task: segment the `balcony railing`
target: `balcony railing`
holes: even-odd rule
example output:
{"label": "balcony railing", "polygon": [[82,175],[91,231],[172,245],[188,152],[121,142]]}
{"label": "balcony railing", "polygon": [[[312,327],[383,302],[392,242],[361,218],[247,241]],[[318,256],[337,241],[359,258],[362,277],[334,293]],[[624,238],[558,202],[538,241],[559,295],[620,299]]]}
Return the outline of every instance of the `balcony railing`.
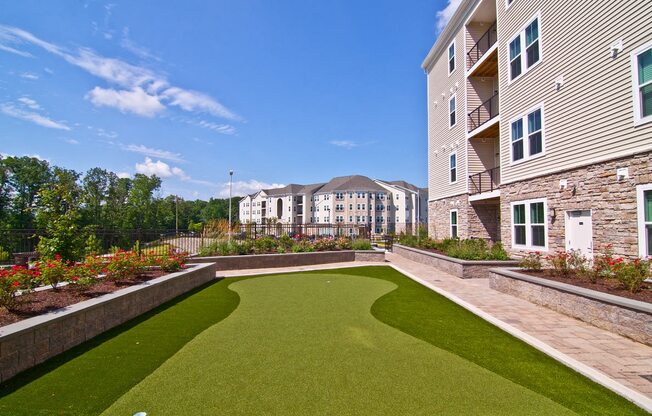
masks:
{"label": "balcony railing", "polygon": [[469,127],[468,131],[470,132],[476,129],[489,121],[495,117],[499,114],[499,103],[498,99],[499,95],[497,91],[491,98],[484,102],[470,113],[468,114],[469,122]]}
{"label": "balcony railing", "polygon": [[469,176],[469,192],[471,195],[489,192],[499,189],[500,183],[500,166],[475,174]]}
{"label": "balcony railing", "polygon": [[469,64],[469,68],[476,64],[492,46],[496,43],[497,39],[497,24],[495,21],[491,26],[488,31],[483,34],[482,36],[470,50],[467,54]]}

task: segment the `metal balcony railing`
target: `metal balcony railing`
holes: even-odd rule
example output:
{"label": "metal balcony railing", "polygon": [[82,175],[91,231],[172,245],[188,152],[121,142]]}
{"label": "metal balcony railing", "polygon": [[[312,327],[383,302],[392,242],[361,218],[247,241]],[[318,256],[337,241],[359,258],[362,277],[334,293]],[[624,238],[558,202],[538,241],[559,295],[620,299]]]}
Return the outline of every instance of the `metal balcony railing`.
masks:
{"label": "metal balcony railing", "polygon": [[471,195],[489,192],[499,189],[500,185],[500,166],[475,174],[469,176],[469,192]]}
{"label": "metal balcony railing", "polygon": [[467,54],[468,60],[469,68],[473,67],[484,55],[497,41],[497,24],[495,21],[489,28],[469,51]]}
{"label": "metal balcony railing", "polygon": [[499,95],[497,91],[491,98],[484,102],[470,113],[468,114],[469,122],[468,131],[470,132],[476,129],[489,121],[495,117],[499,114],[499,101],[498,99]]}

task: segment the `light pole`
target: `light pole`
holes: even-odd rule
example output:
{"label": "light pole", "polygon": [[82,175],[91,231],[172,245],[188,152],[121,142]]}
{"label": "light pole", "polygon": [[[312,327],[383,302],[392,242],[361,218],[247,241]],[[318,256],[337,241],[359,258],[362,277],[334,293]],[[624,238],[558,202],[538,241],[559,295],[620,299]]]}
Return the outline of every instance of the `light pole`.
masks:
{"label": "light pole", "polygon": [[230,170],[229,173],[230,177],[229,186],[229,224],[228,241],[230,244],[231,240],[231,236],[232,218],[232,184],[233,170]]}

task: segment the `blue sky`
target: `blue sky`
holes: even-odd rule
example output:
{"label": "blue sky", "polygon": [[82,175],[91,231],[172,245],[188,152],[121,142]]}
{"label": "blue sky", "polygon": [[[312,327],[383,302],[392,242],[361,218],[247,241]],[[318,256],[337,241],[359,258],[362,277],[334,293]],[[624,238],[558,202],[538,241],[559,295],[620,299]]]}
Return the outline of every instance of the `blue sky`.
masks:
{"label": "blue sky", "polygon": [[125,175],[156,173],[164,178],[162,194],[175,193],[189,199],[228,195],[228,169],[234,169],[234,193],[252,192],[258,187],[280,184],[321,182],[338,175],[357,174],[386,179],[404,179],[425,187],[427,134],[425,76],[419,67],[441,28],[459,1],[434,0],[392,1],[185,1],[181,3],[168,1],[47,1],[4,2],[0,21],[0,153],[8,155],[37,155],[57,165],[82,171],[97,166]]}

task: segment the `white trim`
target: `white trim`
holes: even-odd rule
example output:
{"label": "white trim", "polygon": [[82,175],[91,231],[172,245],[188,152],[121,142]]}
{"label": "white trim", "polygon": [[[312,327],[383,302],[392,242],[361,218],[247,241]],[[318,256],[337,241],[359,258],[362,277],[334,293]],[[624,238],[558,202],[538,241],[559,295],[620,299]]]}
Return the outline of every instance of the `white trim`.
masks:
{"label": "white trim", "polygon": [[467,133],[465,138],[470,139],[476,136],[486,129],[500,122],[500,113],[493,118],[483,124],[472,131]]}
{"label": "white trim", "polygon": [[498,42],[496,41],[483,55],[473,66],[466,71],[465,75],[467,78],[473,76],[473,72],[477,70],[477,68],[485,62],[491,54],[497,50],[498,46]]}
{"label": "white trim", "polygon": [[652,48],[652,42],[648,42],[635,50],[630,54],[631,66],[632,88],[632,93],[634,113],[634,125],[637,126],[647,123],[652,122],[652,114],[641,118],[642,109],[639,94],[640,87],[638,81],[638,55]]}
{"label": "white trim", "polygon": [[[446,59],[447,65],[447,72],[449,77],[455,72],[457,68],[457,64],[456,60],[457,56],[457,51],[456,40],[454,37],[452,41],[448,46],[446,51],[447,61]],[[451,45],[453,48],[453,59],[452,57],[453,65],[453,69],[451,72],[450,67],[450,62],[451,60],[450,55],[450,51]]]}
{"label": "white trim", "polygon": [[[538,199],[533,199],[517,201],[512,201],[510,204],[510,225],[512,245],[513,250],[514,249],[540,251],[548,251],[549,236],[548,235],[548,213],[547,198],[536,198]],[[530,215],[530,204],[543,203],[544,215],[544,230],[545,246],[534,246],[532,243],[531,225],[532,226]],[[515,243],[514,222],[514,205],[525,205],[525,224],[524,222],[525,229],[526,245],[519,245]]]}
{"label": "white trim", "polygon": [[[459,214],[458,209],[451,209],[449,212],[449,235],[451,238],[455,238],[459,238]],[[455,213],[456,219],[456,225],[455,223],[456,231],[456,236],[454,237],[453,235],[453,231],[452,214]]]}
{"label": "white trim", "polygon": [[[514,34],[506,43],[507,69],[507,86],[511,85],[540,64],[543,60],[542,24],[541,17],[541,12],[537,10],[537,13],[523,25],[521,29]],[[526,53],[525,30],[534,20],[538,20],[538,31],[539,53],[539,60],[529,67],[526,66]],[[512,79],[511,74],[510,43],[518,37],[520,37],[520,41],[521,51],[520,55],[521,61],[521,73],[516,77]]]}
{"label": "white trim", "polygon": [[485,192],[472,195],[469,195],[469,202],[471,202],[488,199],[496,198],[500,196],[500,189],[496,189],[496,190],[489,192]]}
{"label": "white trim", "polygon": [[566,366],[574,370],[593,381],[616,393],[646,410],[652,413],[652,399],[636,391],[629,388],[594,368],[563,353],[533,336],[499,319],[477,307],[417,276],[395,265],[390,263],[389,266],[402,274],[428,288],[460,306],[493,325],[549,356]]}
{"label": "white trim", "polygon": [[[448,100],[448,105],[447,109],[448,119],[447,121],[449,130],[453,129],[457,124],[458,119],[457,110],[457,92],[456,92],[452,94],[451,95]],[[452,114],[450,105],[453,100],[455,101],[454,108],[453,112],[455,113],[455,123],[451,125],[450,123],[451,119],[451,114]]]}
{"label": "white trim", "polygon": [[511,3],[507,0],[505,0],[505,10],[507,10],[518,0],[512,0]]}
{"label": "white trim", "polygon": [[436,197],[438,198],[430,198],[430,194],[428,197],[428,203],[433,202],[442,201],[442,200],[451,198],[456,197],[461,197],[468,194],[465,192],[458,192],[456,193],[448,194],[441,196]]}
{"label": "white trim", "polygon": [[642,258],[648,258],[646,247],[645,230],[645,221],[644,198],[644,191],[652,191],[652,184],[643,184],[636,186],[637,206],[637,221],[639,256]]}
{"label": "white trim", "polygon": [[[452,185],[457,183],[459,178],[459,167],[457,151],[456,150],[450,153],[449,154],[449,158],[448,156],[449,162],[448,177],[449,185]],[[452,169],[451,162],[452,156],[455,156],[455,181],[451,181],[451,173]]]}
{"label": "white trim", "polygon": [[[517,165],[546,155],[546,151],[545,136],[546,136],[545,127],[545,115],[544,102],[541,102],[515,117],[508,122],[509,163],[510,166]],[[540,109],[541,111],[541,129],[542,151],[534,155],[529,155],[528,119],[528,115]],[[513,160],[513,150],[511,132],[512,132],[511,125],[520,119],[522,120],[523,128],[523,158],[517,160]]]}

